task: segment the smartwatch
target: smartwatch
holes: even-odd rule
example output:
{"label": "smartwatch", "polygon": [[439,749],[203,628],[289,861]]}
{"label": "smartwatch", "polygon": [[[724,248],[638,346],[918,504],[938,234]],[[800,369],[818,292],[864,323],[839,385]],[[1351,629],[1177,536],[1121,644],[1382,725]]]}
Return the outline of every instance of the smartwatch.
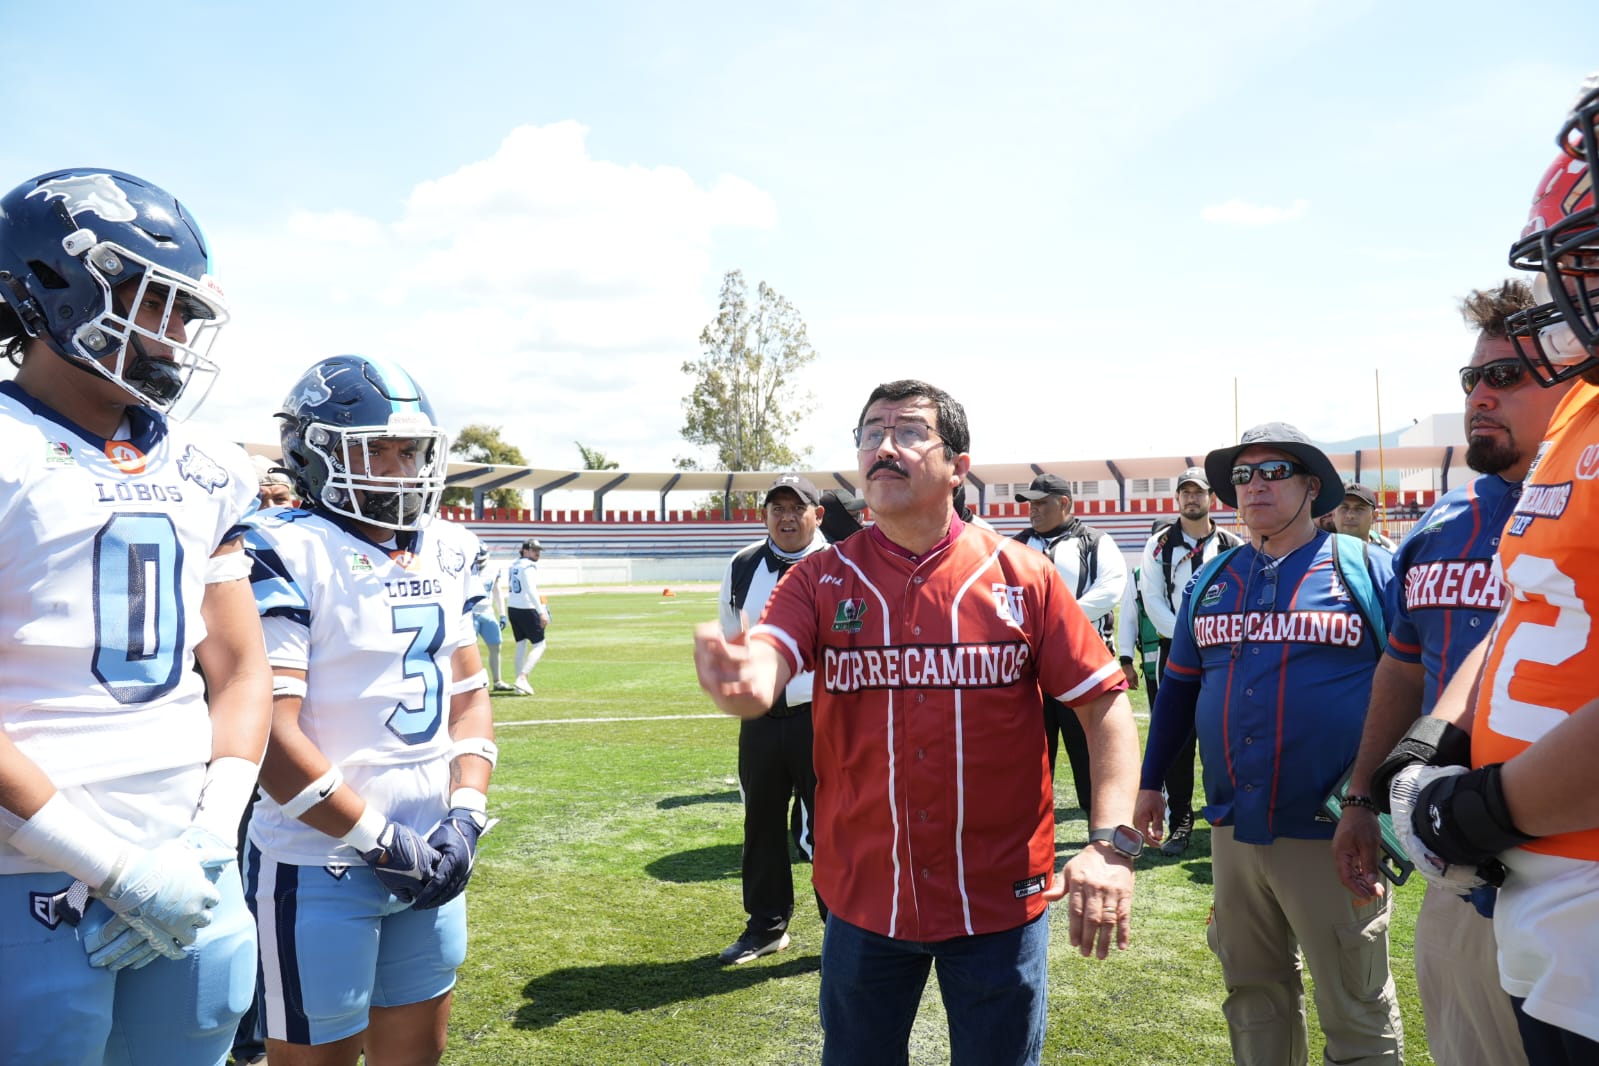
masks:
{"label": "smartwatch", "polygon": [[1136,860],[1142,852],[1144,844],[1142,835],[1135,829],[1126,825],[1119,825],[1113,828],[1091,829],[1087,838],[1090,844],[1108,842],[1114,851],[1130,859]]}

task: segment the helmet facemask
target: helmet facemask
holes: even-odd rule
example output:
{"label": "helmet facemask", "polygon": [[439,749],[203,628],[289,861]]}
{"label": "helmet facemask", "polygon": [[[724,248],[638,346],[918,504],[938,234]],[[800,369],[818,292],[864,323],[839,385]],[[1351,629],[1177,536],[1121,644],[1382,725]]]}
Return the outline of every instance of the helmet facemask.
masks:
{"label": "helmet facemask", "polygon": [[[138,402],[179,420],[193,413],[208,394],[219,368],[207,355],[229,314],[220,290],[206,277],[195,279],[175,273],[112,242],[96,242],[89,245],[80,259],[102,292],[101,312],[75,329],[67,356],[122,386]],[[71,252],[74,242],[94,242],[93,233],[82,229],[63,242]]]}
{"label": "helmet facemask", "polygon": [[[317,501],[330,511],[362,523],[402,531],[422,530],[436,515],[446,483],[448,448],[447,435],[418,414],[411,418],[397,414],[389,425],[337,428],[318,422],[307,427],[303,442],[327,464],[328,476]],[[372,469],[372,443],[379,440],[402,440],[416,443],[417,469],[413,475],[389,476],[363,473]]]}

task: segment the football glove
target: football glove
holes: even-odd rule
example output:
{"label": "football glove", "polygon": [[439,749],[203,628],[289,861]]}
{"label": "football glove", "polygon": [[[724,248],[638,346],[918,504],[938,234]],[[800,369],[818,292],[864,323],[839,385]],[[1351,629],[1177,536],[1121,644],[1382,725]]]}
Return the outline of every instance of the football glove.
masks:
{"label": "football glove", "polygon": [[378,846],[361,853],[363,859],[376,874],[382,884],[401,902],[411,903],[425,884],[429,882],[439,862],[439,853],[413,829],[389,820],[378,835]]}
{"label": "football glove", "polygon": [[147,939],[128,924],[126,920],[103,906],[91,906],[79,924],[80,938],[91,966],[116,972],[125,969],[139,969],[160,956],[161,952]]}
{"label": "football glove", "polygon": [[220,901],[220,893],[212,883],[210,872],[235,859],[234,849],[204,831],[192,840],[190,829],[182,838],[165,842],[154,849],[136,850],[122,857],[96,895],[167,958],[182,958],[184,948],[196,941],[197,931],[212,922],[212,910]]}
{"label": "football glove", "polygon": [[418,910],[439,907],[457,896],[465,889],[473,868],[478,841],[487,824],[485,813],[465,807],[453,807],[426,840],[438,852],[438,861],[432,877],[417,894],[414,905]]}
{"label": "football glove", "polygon": [[1391,792],[1394,830],[1426,880],[1461,895],[1486,885],[1502,885],[1506,870],[1496,856],[1531,839],[1513,828],[1505,809],[1496,765],[1471,772],[1461,766],[1435,767],[1412,766],[1402,770],[1394,780]]}
{"label": "football glove", "polygon": [[1429,716],[1421,716],[1407,731],[1393,750],[1372,774],[1371,796],[1381,812],[1391,814],[1390,793],[1392,784],[1399,773],[1410,766],[1461,766],[1469,769],[1471,746],[1470,734],[1451,723]]}

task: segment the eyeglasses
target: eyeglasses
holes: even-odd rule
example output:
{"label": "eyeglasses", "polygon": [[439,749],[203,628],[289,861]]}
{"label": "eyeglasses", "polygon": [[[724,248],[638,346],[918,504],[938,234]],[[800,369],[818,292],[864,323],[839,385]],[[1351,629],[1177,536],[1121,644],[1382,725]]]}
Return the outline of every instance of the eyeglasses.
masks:
{"label": "eyeglasses", "polygon": [[1251,463],[1239,463],[1232,468],[1230,478],[1232,485],[1241,486],[1249,484],[1257,471],[1264,480],[1273,482],[1284,480],[1299,474],[1309,475],[1311,471],[1302,464],[1288,460],[1275,459]]}
{"label": "eyeglasses", "polygon": [[858,451],[874,451],[881,446],[889,432],[892,431],[895,446],[900,449],[912,449],[926,443],[936,432],[926,423],[910,421],[890,426],[877,425],[859,426],[853,432]]}
{"label": "eyeglasses", "polygon": [[1469,395],[1480,381],[1485,382],[1490,389],[1497,391],[1512,388],[1522,381],[1527,371],[1525,366],[1519,358],[1513,357],[1495,360],[1478,367],[1469,366],[1459,369],[1459,379],[1463,391]]}

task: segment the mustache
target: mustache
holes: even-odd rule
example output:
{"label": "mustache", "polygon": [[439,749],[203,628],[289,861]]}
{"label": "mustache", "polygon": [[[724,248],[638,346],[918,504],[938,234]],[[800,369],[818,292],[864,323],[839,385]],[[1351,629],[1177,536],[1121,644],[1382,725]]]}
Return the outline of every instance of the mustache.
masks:
{"label": "mustache", "polygon": [[885,470],[893,472],[903,476],[908,476],[908,473],[895,461],[891,459],[879,459],[869,470],[867,476],[869,478],[874,474],[881,470]]}

